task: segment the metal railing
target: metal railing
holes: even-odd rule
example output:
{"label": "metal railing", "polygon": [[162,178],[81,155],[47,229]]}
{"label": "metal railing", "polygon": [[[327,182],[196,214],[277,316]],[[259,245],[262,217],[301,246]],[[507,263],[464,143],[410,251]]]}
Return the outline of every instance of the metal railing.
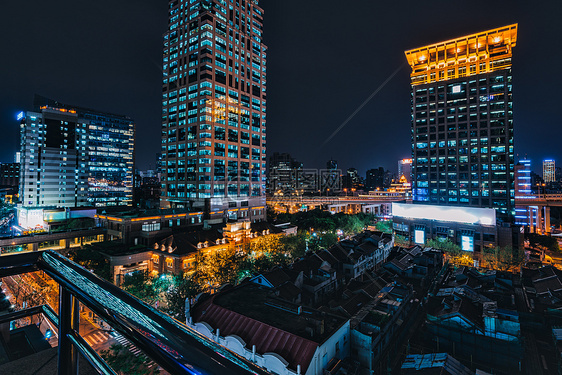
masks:
{"label": "metal railing", "polygon": [[57,253],[53,251],[44,251],[0,256],[0,278],[42,270],[59,284],[59,310],[58,317],[48,306],[40,306],[15,312],[2,317],[2,322],[40,313],[44,314],[59,328],[58,357],[58,375],[76,375],[78,370],[78,352],[101,374],[116,374],[105,361],[88,345],[78,332],[79,320],[79,302],[86,306],[165,370],[173,374],[269,374],[251,362],[219,345],[174,319],[148,305]]}

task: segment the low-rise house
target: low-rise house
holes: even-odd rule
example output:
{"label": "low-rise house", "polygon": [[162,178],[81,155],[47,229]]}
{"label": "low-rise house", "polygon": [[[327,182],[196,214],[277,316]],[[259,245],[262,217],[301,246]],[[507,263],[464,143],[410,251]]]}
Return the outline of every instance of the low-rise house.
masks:
{"label": "low-rise house", "polygon": [[495,271],[480,272],[473,268],[461,267],[457,269],[449,269],[435,295],[430,296],[426,305],[427,312],[426,327],[434,342],[438,343],[440,350],[446,349],[455,352],[465,358],[472,357],[474,361],[502,371],[518,370],[523,350],[520,316],[517,306],[513,281],[514,275]]}
{"label": "low-rise house", "polygon": [[417,245],[410,248],[405,248],[395,247],[389,257],[389,261],[383,265],[384,270],[389,273],[410,282],[415,282],[425,288],[433,281],[434,277],[442,268],[444,264],[444,259],[443,252],[430,248],[423,248]]}
{"label": "low-rise house", "polygon": [[348,280],[358,277],[364,273],[371,270],[378,269],[387,259],[394,244],[393,236],[381,232],[365,231],[350,239],[341,241],[326,251],[337,261],[338,270],[343,272],[345,279]]}
{"label": "low-rise house", "polygon": [[408,327],[404,322],[411,318],[412,311],[416,309],[419,301],[414,300],[414,295],[411,287],[392,282],[382,288],[376,296],[362,303],[357,311],[351,318],[351,337],[352,359],[356,360],[365,368],[373,373],[382,373],[388,365],[389,351],[395,351],[400,347],[399,343]]}
{"label": "low-rise house", "polygon": [[350,335],[349,321],[338,316],[309,308],[280,299],[271,287],[261,286],[254,282],[248,282],[236,287],[221,291],[197,302],[189,311],[187,324],[202,334],[273,373],[281,375],[323,375],[333,358],[342,359],[349,355]]}

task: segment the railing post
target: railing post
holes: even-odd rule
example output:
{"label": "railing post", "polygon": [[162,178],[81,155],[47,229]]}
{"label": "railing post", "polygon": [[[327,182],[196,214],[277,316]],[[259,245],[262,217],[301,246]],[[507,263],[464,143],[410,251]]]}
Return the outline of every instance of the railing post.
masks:
{"label": "railing post", "polygon": [[78,301],[74,298],[70,292],[61,286],[59,286],[59,326],[58,359],[58,375],[78,375],[77,360],[78,354],[76,349],[74,349],[71,341],[68,335],[69,335],[74,328],[78,330],[78,323],[79,315],[78,308]]}

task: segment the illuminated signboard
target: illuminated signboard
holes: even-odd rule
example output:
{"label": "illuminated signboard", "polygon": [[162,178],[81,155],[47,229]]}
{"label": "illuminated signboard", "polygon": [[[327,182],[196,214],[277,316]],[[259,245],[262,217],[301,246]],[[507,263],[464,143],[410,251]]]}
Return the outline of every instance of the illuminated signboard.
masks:
{"label": "illuminated signboard", "polygon": [[22,120],[25,116],[25,113],[23,112],[21,112],[17,114],[17,121],[18,121]]}
{"label": "illuminated signboard", "polygon": [[464,251],[473,252],[474,250],[474,238],[471,236],[461,236],[461,249]]}
{"label": "illuminated signboard", "polygon": [[18,225],[26,229],[40,229],[44,228],[45,223],[43,219],[43,209],[38,209],[18,208]]}
{"label": "illuminated signboard", "polygon": [[412,219],[434,220],[448,222],[454,222],[466,224],[483,225],[489,226],[496,225],[496,213],[495,209],[466,207],[443,206],[414,204],[392,203],[392,215],[395,217],[400,217]]}
{"label": "illuminated signboard", "polygon": [[414,233],[414,242],[421,245],[425,244],[425,231],[423,230],[415,230]]}

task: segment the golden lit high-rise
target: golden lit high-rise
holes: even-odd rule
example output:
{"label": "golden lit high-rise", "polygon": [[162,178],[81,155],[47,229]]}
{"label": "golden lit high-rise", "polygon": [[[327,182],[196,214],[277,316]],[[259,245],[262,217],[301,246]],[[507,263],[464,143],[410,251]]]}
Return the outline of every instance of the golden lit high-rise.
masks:
{"label": "golden lit high-rise", "polygon": [[407,60],[411,67],[412,111],[412,170],[413,198],[415,202],[432,204],[485,207],[496,208],[500,219],[513,215],[514,185],[513,113],[512,104],[512,48],[516,45],[517,33],[517,24],[506,26],[406,51]]}

